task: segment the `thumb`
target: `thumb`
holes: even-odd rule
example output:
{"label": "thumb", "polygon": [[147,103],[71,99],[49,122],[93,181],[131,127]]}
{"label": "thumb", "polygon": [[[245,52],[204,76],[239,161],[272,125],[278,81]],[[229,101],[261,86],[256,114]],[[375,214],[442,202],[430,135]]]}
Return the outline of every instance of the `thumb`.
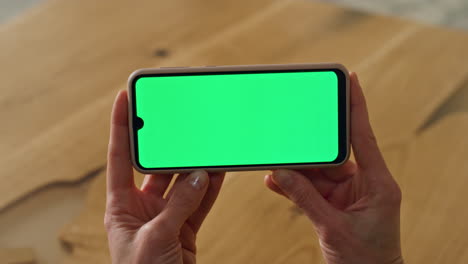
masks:
{"label": "thumb", "polygon": [[326,201],[324,197],[319,193],[311,181],[309,180],[303,175],[296,171],[290,170],[285,170],[281,169],[273,172],[272,179],[277,186],[285,193],[290,200],[303,210],[306,215],[310,218],[315,225],[320,226],[328,221],[338,213],[336,209]]}
{"label": "thumb", "polygon": [[197,170],[185,177],[179,177],[173,187],[173,192],[168,202],[158,217],[158,222],[163,222],[165,230],[173,233],[177,233],[190,216],[194,213],[199,206],[207,190],[209,179],[207,172],[202,170]]}

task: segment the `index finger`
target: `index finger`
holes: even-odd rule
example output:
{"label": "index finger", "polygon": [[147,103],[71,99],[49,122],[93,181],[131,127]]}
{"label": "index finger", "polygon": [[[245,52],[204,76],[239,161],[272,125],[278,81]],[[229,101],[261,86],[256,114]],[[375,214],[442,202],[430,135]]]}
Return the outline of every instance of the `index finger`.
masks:
{"label": "index finger", "polygon": [[110,135],[107,160],[108,158],[107,171],[107,188],[108,192],[113,192],[120,189],[134,187],[133,171],[131,163],[130,153],[129,138],[128,115],[128,110],[127,91],[123,90],[118,93],[114,103],[111,116]]}

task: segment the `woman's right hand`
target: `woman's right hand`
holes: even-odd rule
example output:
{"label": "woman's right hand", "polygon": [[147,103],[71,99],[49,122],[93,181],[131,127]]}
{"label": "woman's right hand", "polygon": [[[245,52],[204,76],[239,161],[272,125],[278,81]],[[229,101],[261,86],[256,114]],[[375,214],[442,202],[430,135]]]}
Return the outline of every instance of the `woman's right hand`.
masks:
{"label": "woman's right hand", "polygon": [[398,264],[403,263],[400,244],[400,214],[401,192],[399,187],[387,167],[379,149],[369,121],[365,99],[356,74],[350,74],[351,105],[351,143],[356,162],[349,161],[343,165],[335,168],[311,169],[298,171],[288,170],[275,170],[272,174],[265,177],[265,184],[272,190],[288,198],[303,210],[313,223],[318,236],[323,255],[328,264]]}

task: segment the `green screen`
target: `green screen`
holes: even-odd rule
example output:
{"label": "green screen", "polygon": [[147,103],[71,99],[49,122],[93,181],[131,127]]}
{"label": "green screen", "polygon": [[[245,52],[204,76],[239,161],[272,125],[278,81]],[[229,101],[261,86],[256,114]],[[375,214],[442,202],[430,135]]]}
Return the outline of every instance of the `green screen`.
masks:
{"label": "green screen", "polygon": [[173,76],[142,76],[135,81],[135,114],[142,119],[145,124],[136,133],[138,163],[145,168],[250,165],[297,163],[331,162],[336,159],[339,151],[338,112],[338,79],[336,73],[332,71],[307,72],[295,72],[216,74]]}

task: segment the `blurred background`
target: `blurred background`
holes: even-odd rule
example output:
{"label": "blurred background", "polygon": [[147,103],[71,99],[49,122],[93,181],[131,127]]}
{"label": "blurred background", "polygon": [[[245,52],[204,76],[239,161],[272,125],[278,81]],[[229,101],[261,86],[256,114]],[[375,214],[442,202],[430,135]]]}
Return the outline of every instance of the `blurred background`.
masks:
{"label": "blurred background", "polygon": [[[431,24],[435,24],[459,28],[468,28],[468,2],[461,0],[392,0],[388,1],[382,0],[331,0],[326,2],[330,2],[339,5],[377,13],[398,16]],[[14,1],[4,0],[0,0],[1,7],[0,21],[4,23],[31,7],[45,1],[46,0],[18,0]]]}
{"label": "blurred background", "polygon": [[[280,1],[269,0],[245,1],[194,0],[154,1],[0,0],[0,74],[1,78],[0,113],[3,123],[0,128],[0,263],[101,263],[109,261],[102,222],[105,160],[110,105],[117,90],[125,88],[126,78],[135,69],[144,67],[317,62],[340,62],[360,74],[369,103],[371,118],[385,156],[403,191],[402,236],[405,257],[409,263],[468,263],[468,230],[464,227],[468,216],[465,204],[468,170],[466,165],[468,121],[468,0],[343,0],[322,1],[302,0]],[[308,222],[297,209],[262,189],[262,172],[230,173],[221,196],[199,237],[201,263],[321,263],[320,254]],[[234,254],[230,250],[242,243],[246,248]],[[239,219],[228,227],[222,225],[233,218]],[[282,252],[280,256],[272,256],[271,252]],[[239,179],[238,174],[250,174]]]}

